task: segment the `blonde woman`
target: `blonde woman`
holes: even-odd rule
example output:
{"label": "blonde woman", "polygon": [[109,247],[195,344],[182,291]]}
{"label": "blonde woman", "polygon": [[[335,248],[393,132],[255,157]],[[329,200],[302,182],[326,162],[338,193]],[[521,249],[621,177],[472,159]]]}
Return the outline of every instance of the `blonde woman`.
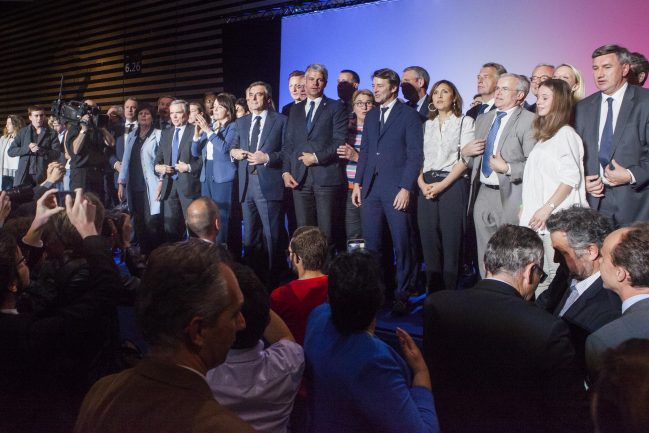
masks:
{"label": "blonde woman", "polygon": [[579,70],[569,64],[560,64],[555,70],[553,77],[555,79],[560,79],[568,83],[575,103],[579,101],[585,97],[585,86],[583,78]]}

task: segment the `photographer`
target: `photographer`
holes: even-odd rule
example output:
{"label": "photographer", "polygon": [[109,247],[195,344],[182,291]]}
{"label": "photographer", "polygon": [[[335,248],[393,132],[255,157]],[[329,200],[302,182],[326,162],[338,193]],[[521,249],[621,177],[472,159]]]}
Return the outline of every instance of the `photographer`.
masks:
{"label": "photographer", "polygon": [[82,116],[78,125],[73,125],[68,132],[65,145],[67,151],[71,158],[70,167],[70,189],[83,188],[87,191],[93,192],[101,198],[105,198],[104,177],[104,172],[108,164],[108,159],[105,151],[106,147],[114,147],[115,139],[106,128],[100,127],[97,122],[99,110],[93,100],[85,100],[84,105],[88,107],[88,112]]}

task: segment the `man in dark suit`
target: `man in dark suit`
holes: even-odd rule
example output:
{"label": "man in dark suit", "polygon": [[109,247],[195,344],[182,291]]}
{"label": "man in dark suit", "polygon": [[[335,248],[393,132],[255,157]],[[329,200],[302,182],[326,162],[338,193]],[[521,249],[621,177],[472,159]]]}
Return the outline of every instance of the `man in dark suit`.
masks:
{"label": "man in dark suit", "polygon": [[161,178],[159,198],[163,203],[163,210],[165,241],[170,242],[181,240],[185,227],[184,216],[188,207],[192,200],[200,196],[200,183],[199,178],[202,166],[202,159],[191,155],[191,143],[194,132],[194,126],[187,123],[188,119],[189,109],[187,102],[182,100],[174,100],[170,106],[170,117],[173,127],[162,131],[160,143],[155,161],[155,170]]}
{"label": "man in dark suit", "polygon": [[28,112],[31,123],[18,131],[14,140],[7,151],[8,155],[14,157],[19,157],[18,167],[14,179],[14,186],[25,185],[35,186],[44,180],[46,176],[46,168],[49,162],[56,161],[61,156],[62,148],[55,131],[47,127],[45,112],[43,108],[36,106],[29,106]]}
{"label": "man in dark suit", "polygon": [[125,145],[129,133],[136,129],[138,125],[137,120],[138,100],[130,96],[124,103],[123,110],[125,120],[119,124],[119,128],[116,128],[115,145],[114,151],[109,157],[109,164],[114,172],[113,174],[115,187],[117,188],[118,177],[121,169]]}
{"label": "man in dark suit", "polygon": [[412,66],[404,69],[402,77],[401,88],[404,97],[407,101],[407,105],[415,109],[419,114],[423,122],[428,121],[430,97],[427,93],[427,89],[430,82],[430,77],[428,72],[423,68],[419,66]]}
{"label": "man in dark suit", "polygon": [[606,238],[602,249],[601,272],[604,286],[617,294],[622,301],[621,312],[621,317],[607,324],[588,337],[586,341],[586,362],[591,379],[595,379],[600,369],[602,358],[607,349],[615,348],[623,342],[634,338],[649,339],[649,269],[646,265],[649,261],[649,223],[643,222],[629,227],[616,230]]}
{"label": "man in dark suit", "polygon": [[284,227],[282,213],[284,186],[282,179],[282,144],[288,118],[269,109],[272,98],[272,89],[267,83],[259,81],[251,84],[246,91],[247,103],[251,113],[237,120],[237,131],[230,155],[238,161],[239,197],[242,204],[244,228],[244,255],[248,263],[269,287],[275,287],[279,281],[271,281],[273,277],[277,278],[282,268],[286,268],[286,261],[283,252],[281,241],[287,238]]}
{"label": "man in dark suit", "polygon": [[585,159],[586,189],[590,206],[600,211],[610,218],[615,228],[628,225],[636,221],[649,221],[649,138],[646,126],[649,122],[649,90],[637,87],[627,83],[631,59],[628,50],[616,45],[606,45],[595,50],[592,55],[593,61],[593,73],[596,85],[600,91],[577,103],[575,128],[584,141]]}
{"label": "man in dark suit", "polygon": [[[529,77],[530,83],[530,90],[536,99],[538,93],[539,85],[545,81],[552,78],[555,70],[554,66],[547,64],[538,64],[534,69],[531,76]],[[528,105],[526,101],[524,107],[529,111],[536,114],[536,102]]]}
{"label": "man in dark suit", "polygon": [[290,112],[292,106],[302,101],[306,98],[305,79],[305,75],[304,71],[296,70],[289,74],[289,78],[288,85],[292,100],[293,101],[282,107],[281,114],[288,116]]}
{"label": "man in dark suit", "polygon": [[361,148],[351,200],[357,206],[361,206],[362,218],[362,230],[368,250],[380,255],[384,254],[382,240],[385,221],[387,222],[395,251],[397,280],[393,310],[397,314],[404,314],[407,310],[407,300],[416,276],[416,263],[410,243],[413,226],[413,218],[412,211],[415,198],[416,181],[423,163],[423,130],[418,112],[397,100],[400,79],[397,73],[389,69],[380,69],[373,73],[373,91],[376,103],[381,105],[367,113],[363,130]]}
{"label": "man in dark suit", "polygon": [[[224,362],[237,332],[246,326],[241,311],[243,298],[234,274],[220,257],[216,245],[197,239],[191,239],[185,242],[163,246],[151,254],[140,288],[136,311],[145,339],[151,349],[148,356],[134,368],[100,379],[84,398],[74,431],[78,433],[87,432],[187,432],[191,431],[230,432],[253,432],[249,426],[215,400],[205,379],[207,371]],[[173,122],[173,104],[171,114]]]}
{"label": "man in dark suit", "polygon": [[497,63],[491,62],[483,65],[477,77],[477,93],[482,97],[482,103],[470,108],[466,113],[467,116],[477,119],[478,115],[488,112],[495,109],[495,91],[498,79],[502,75],[507,73],[507,70],[501,65]]}
{"label": "man in dark suit", "polygon": [[339,102],[322,95],[327,82],[328,73],[325,67],[319,64],[312,64],[306,69],[306,85],[307,99],[291,107],[283,149],[283,177],[285,187],[293,189],[297,226],[311,225],[317,226],[324,232],[332,250],[338,237],[342,239],[344,235],[334,237],[337,224],[343,230],[344,225],[338,223],[343,207],[339,205],[344,193],[345,178],[343,161],[337,156],[337,148],[346,141],[348,121],[342,106]]}
{"label": "man in dark suit", "polygon": [[584,423],[588,416],[582,377],[576,367],[569,331],[564,322],[530,303],[537,285],[543,280],[543,243],[532,229],[506,224],[496,232],[488,243],[485,261],[487,276],[472,289],[457,291],[446,290],[431,294],[424,304],[424,355],[429,366],[441,430],[447,432],[569,432],[586,431]]}
{"label": "man in dark suit", "polygon": [[170,128],[173,126],[170,117],[170,104],[176,99],[171,96],[166,95],[160,97],[157,102],[157,121],[155,127],[162,130]]}
{"label": "man in dark suit", "polygon": [[605,216],[590,208],[572,207],[551,215],[546,224],[549,231],[552,245],[555,250],[555,260],[560,263],[559,269],[549,287],[536,300],[536,304],[555,316],[563,319],[570,329],[580,367],[585,367],[584,349],[586,337],[603,326],[619,317],[621,304],[618,296],[603,287],[599,269],[600,253],[604,239],[612,230]]}

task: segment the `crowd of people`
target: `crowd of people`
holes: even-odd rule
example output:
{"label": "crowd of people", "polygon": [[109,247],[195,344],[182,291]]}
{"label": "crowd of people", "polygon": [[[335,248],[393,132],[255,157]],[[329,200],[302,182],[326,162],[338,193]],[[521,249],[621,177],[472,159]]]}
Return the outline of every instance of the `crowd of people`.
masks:
{"label": "crowd of people", "polygon": [[[592,52],[593,75],[598,91],[586,97],[583,76],[574,66],[538,64],[529,76],[511,73],[498,63],[484,63],[477,76],[477,93],[465,115],[462,98],[452,81],[440,80],[431,85],[428,71],[415,65],[399,73],[383,67],[372,74],[372,91],[361,88],[358,73],[347,69],[338,73],[338,100],[323,95],[329,74],[323,64],[312,64],[287,78],[293,102],[276,111],[271,86],[261,81],[250,83],[242,100],[228,93],[206,93],[203,101],[187,101],[163,95],[154,106],[132,98],[100,115],[93,99],[83,101],[90,111],[79,119],[48,118],[43,107],[29,106],[27,126],[19,115],[8,116],[0,147],[3,191],[0,196],[0,389],[0,420],[5,431],[150,432],[216,431],[231,432],[548,432],[641,432],[649,429],[649,266],[649,91],[643,88],[649,69],[647,58],[617,45],[605,45]],[[376,316],[389,298],[393,316],[410,313],[420,271],[424,270],[423,349],[401,328],[396,329],[397,348],[375,336]],[[120,339],[119,306],[133,306],[147,348]],[[465,277],[473,269],[477,283],[470,288]],[[530,90],[536,103],[525,102]]]}

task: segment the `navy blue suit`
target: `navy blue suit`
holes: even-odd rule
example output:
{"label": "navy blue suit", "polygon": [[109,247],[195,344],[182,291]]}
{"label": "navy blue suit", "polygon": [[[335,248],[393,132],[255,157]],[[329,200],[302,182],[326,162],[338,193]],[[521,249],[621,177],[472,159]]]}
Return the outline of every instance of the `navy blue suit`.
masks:
{"label": "navy blue suit", "polygon": [[282,208],[284,192],[284,184],[282,178],[282,147],[287,121],[286,116],[267,110],[263,127],[260,132],[256,149],[251,148],[250,136],[255,114],[250,114],[236,120],[236,131],[232,147],[251,152],[258,150],[269,155],[268,164],[249,166],[247,159],[241,160],[238,165],[239,199],[242,205],[244,228],[244,254],[248,263],[264,281],[270,283],[270,276],[277,274],[271,271],[285,267],[285,260],[282,253],[281,241],[287,237],[284,231]]}
{"label": "navy blue suit", "polygon": [[[346,179],[344,171],[344,162],[337,156],[337,148],[346,142],[348,120],[343,106],[337,101],[323,96],[321,102],[313,114],[311,128],[307,130],[306,107],[309,99],[291,106],[283,149],[283,172],[289,172],[300,185],[293,190],[297,226],[316,225],[326,234],[330,247],[334,245],[334,227],[340,214],[338,203],[342,195]],[[298,158],[304,153],[315,153],[318,163],[307,168]]]}
{"label": "navy blue suit", "polygon": [[[375,108],[367,114],[364,125],[360,154],[355,181],[362,186],[362,230],[368,250],[382,254],[382,237],[384,220],[387,220],[395,250],[397,268],[396,273],[397,280],[396,297],[400,299],[407,298],[407,290],[414,285],[416,273],[416,265],[410,242],[412,231],[412,210],[415,198],[416,181],[423,163],[423,130],[420,117],[417,111],[397,100],[387,117],[387,121],[380,132],[380,108]],[[410,203],[405,212],[394,209],[393,204],[397,194],[402,188],[410,191]]]}

